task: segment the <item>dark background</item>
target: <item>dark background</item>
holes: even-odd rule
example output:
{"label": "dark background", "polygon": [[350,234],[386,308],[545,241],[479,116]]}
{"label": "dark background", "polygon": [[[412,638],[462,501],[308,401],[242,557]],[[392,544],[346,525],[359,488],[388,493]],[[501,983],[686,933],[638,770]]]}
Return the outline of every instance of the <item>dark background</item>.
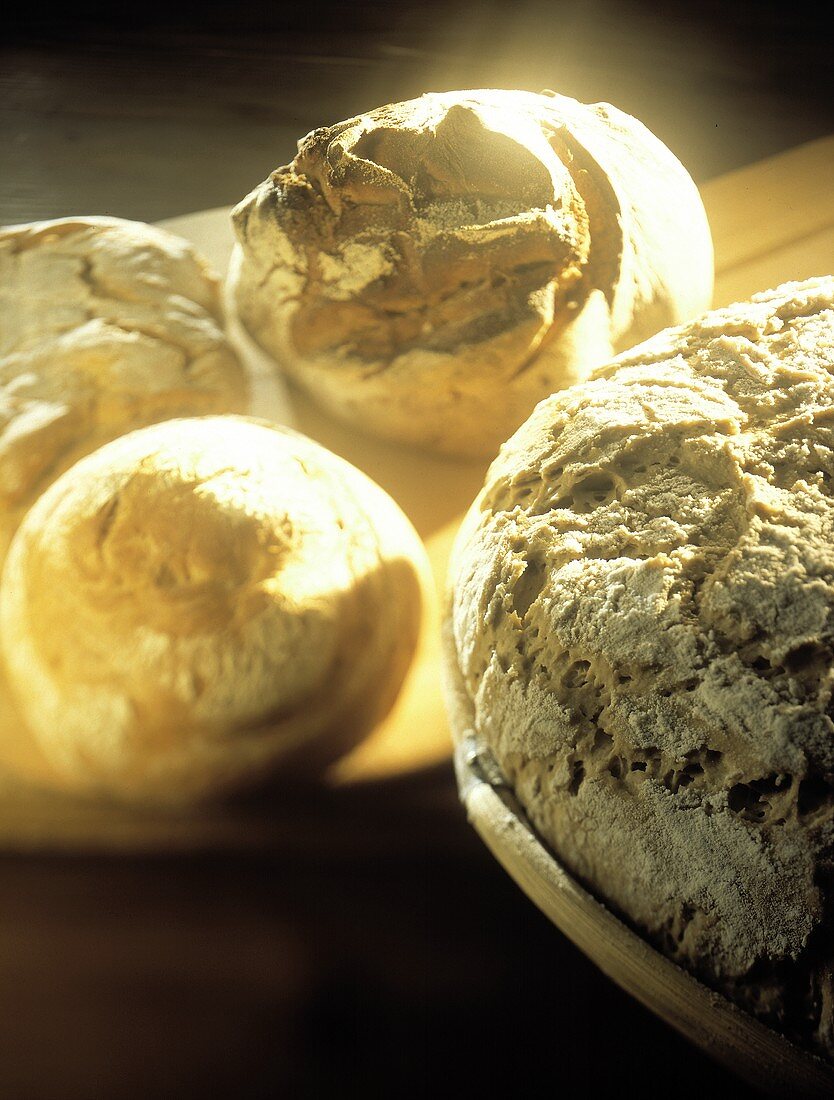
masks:
{"label": "dark background", "polygon": [[[616,989],[558,934],[500,871],[465,824],[448,766],[403,780],[351,792],[312,791],[275,809],[297,825],[294,842],[270,854],[121,860],[0,853],[0,1094],[11,1097],[270,1096],[528,1095],[537,1092],[574,1097],[624,1087],[645,1096],[747,1095],[737,1083]],[[638,116],[666,142],[701,182],[832,130],[830,42],[810,4],[620,3],[426,3],[380,3],[75,5],[55,14],[36,4],[5,17],[0,75],[0,223],[93,212],[151,220],[236,201],[278,164],[291,158],[296,139],[315,126],[427,90],[488,86],[554,89],[586,101],[607,100]]]}
{"label": "dark background", "polygon": [[607,100],[642,119],[680,158],[699,182],[831,130],[834,109],[830,41],[812,4],[617,0],[503,3],[474,0],[389,3],[161,3],[71,5],[59,10],[21,3],[5,18],[0,139],[3,184],[0,222],[91,212],[151,220],[234,202],[277,165],[291,158],[296,140],[313,127],[428,90],[486,86],[554,89],[584,101]]}

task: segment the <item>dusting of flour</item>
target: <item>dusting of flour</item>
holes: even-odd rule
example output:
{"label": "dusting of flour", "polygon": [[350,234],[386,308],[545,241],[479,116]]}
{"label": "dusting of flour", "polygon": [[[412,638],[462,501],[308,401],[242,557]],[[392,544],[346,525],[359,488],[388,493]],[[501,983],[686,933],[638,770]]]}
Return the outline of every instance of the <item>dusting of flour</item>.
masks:
{"label": "dusting of flour", "polygon": [[831,951],[825,941],[833,893],[828,881],[834,846],[834,376],[834,278],[784,286],[660,335],[617,358],[591,380],[542,402],[496,459],[456,547],[453,624],[459,667],[473,706],[477,733],[487,742],[535,826],[571,870],[664,950],[769,1022],[834,1056],[824,1005],[831,1003]]}

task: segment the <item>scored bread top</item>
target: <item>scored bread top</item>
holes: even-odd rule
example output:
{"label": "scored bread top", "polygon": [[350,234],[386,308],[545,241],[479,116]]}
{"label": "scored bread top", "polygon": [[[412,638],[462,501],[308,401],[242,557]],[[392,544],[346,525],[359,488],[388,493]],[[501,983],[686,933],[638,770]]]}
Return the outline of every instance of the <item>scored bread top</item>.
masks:
{"label": "scored bread top", "polygon": [[237,206],[232,216],[243,253],[236,299],[243,323],[268,352],[330,410],[377,434],[454,453],[486,453],[496,448],[545,394],[585,376],[593,366],[666,325],[687,319],[710,305],[713,248],[697,189],[678,161],[640,122],[605,104],[586,106],[560,95],[496,90],[432,93],[314,131],[300,142],[296,159],[277,170]]}

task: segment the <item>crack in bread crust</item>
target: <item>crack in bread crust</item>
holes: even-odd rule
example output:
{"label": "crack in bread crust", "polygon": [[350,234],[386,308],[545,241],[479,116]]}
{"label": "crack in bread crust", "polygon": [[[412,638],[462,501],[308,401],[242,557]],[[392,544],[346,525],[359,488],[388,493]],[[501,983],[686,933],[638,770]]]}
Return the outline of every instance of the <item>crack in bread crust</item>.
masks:
{"label": "crack in bread crust", "polygon": [[0,563],[13,533],[28,508],[61,472],[98,446],[134,428],[175,416],[247,411],[248,395],[244,372],[224,334],[217,278],[187,242],[154,227],[110,218],[74,218],[9,228],[0,233]]}
{"label": "crack in bread crust", "polygon": [[236,296],[241,319],[255,338],[289,374],[332,412],[379,435],[462,454],[488,453],[506,438],[543,395],[583,377],[611,354],[669,323],[686,319],[710,304],[713,254],[703,209],[693,183],[672,155],[639,122],[604,105],[584,106],[564,97],[486,90],[427,95],[314,131],[300,142],[296,160],[277,170],[232,213],[243,256]]}

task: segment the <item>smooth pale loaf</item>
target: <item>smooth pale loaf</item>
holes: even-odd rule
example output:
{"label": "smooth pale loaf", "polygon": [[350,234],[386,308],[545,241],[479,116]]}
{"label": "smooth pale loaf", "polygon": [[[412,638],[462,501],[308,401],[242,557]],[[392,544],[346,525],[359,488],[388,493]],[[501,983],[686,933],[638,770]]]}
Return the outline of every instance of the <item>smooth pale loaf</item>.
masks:
{"label": "smooth pale loaf", "polygon": [[314,771],[356,743],[391,706],[416,648],[428,570],[421,542],[393,500],[358,470],[312,441],[289,430],[235,416],[173,420],[128,434],[81,460],[53,484],[31,509],[12,542],[0,587],[1,651],[20,714],[50,768],[39,780],[61,789],[142,802],[189,803],[249,785],[279,770]]}

